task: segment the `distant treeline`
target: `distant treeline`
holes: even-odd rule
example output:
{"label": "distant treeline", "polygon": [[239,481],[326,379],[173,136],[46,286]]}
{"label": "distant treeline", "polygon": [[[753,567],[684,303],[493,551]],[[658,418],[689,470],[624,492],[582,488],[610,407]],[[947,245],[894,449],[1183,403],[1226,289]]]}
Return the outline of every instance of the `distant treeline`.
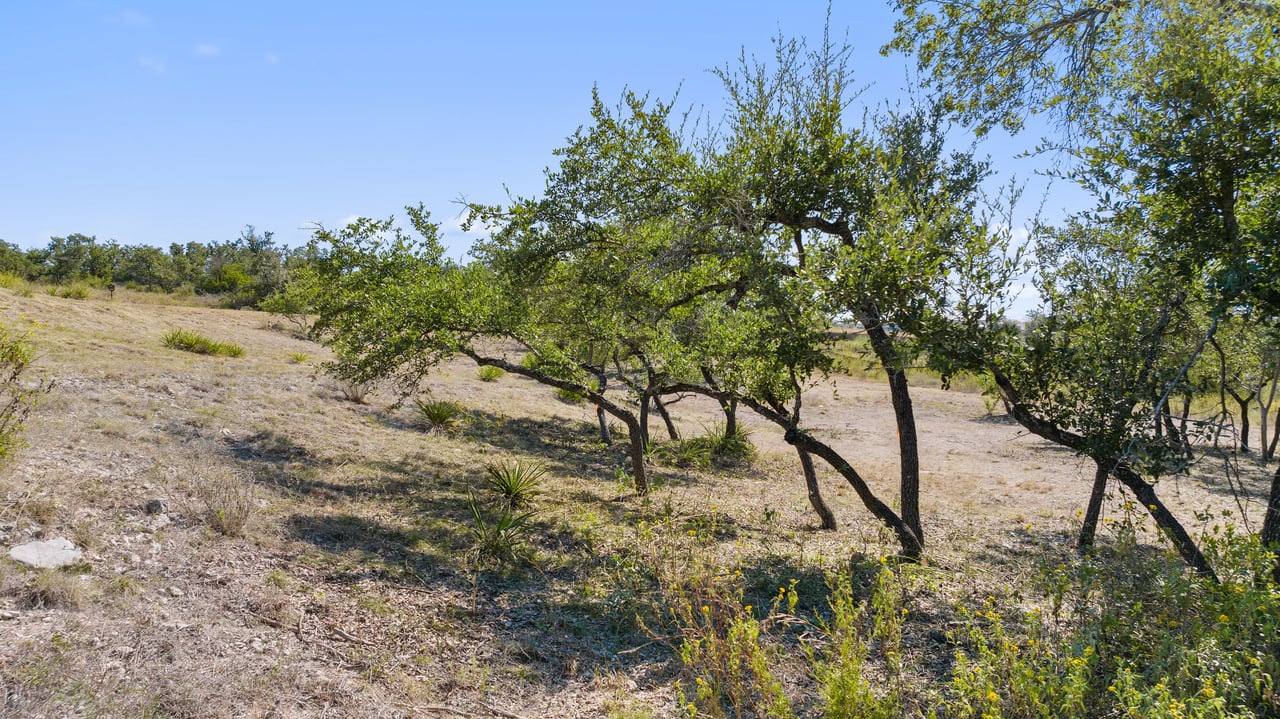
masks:
{"label": "distant treeline", "polygon": [[112,284],[137,290],[220,295],[227,307],[255,307],[264,299],[284,286],[291,271],[308,260],[306,248],[291,249],[274,241],[271,231],[258,232],[252,225],[247,227],[234,241],[203,244],[198,242],[172,243],[167,251],[150,245],[123,245],[113,240],[99,242],[96,237],[77,234],[52,238],[46,247],[24,250],[11,243],[0,241],[0,271],[31,281],[61,285],[82,282],[103,286]]}

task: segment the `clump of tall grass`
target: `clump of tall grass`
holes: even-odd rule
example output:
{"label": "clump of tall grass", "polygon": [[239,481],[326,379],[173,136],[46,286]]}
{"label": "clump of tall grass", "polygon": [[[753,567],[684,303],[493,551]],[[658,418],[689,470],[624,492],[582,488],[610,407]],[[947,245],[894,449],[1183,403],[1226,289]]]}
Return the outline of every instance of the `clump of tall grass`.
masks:
{"label": "clump of tall grass", "polygon": [[244,353],[243,347],[235,343],[215,341],[199,333],[180,329],[168,331],[162,338],[162,342],[166,347],[195,353],[216,356],[241,357]]}
{"label": "clump of tall grass", "polygon": [[499,380],[505,374],[504,370],[499,367],[486,365],[480,367],[477,371],[477,376],[481,381],[492,382]]}

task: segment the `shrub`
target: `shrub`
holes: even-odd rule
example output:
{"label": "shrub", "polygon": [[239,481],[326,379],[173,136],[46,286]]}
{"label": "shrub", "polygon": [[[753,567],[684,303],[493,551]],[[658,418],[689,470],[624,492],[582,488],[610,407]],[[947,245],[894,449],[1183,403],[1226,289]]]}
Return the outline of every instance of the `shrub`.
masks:
{"label": "shrub", "polygon": [[501,368],[492,366],[481,366],[477,372],[477,376],[481,381],[490,382],[496,381],[506,374]]}
{"label": "shrub", "polygon": [[306,352],[291,352],[288,356],[291,361],[298,364],[306,363],[310,358]]}
{"label": "shrub", "polygon": [[714,443],[707,437],[691,437],[684,439],[659,443],[651,444],[650,454],[657,462],[670,466],[685,468],[710,469],[712,462]]}
{"label": "shrub", "polygon": [[715,463],[725,466],[739,466],[752,464],[756,456],[756,449],[750,438],[750,432],[739,424],[732,434],[728,434],[722,429],[708,433],[707,438],[711,445],[711,458]]}
{"label": "shrub", "polygon": [[555,390],[555,397],[566,404],[581,404],[585,402],[586,398],[581,394],[575,391],[561,388]]}
{"label": "shrub", "polygon": [[238,344],[214,341],[199,333],[178,329],[166,333],[162,338],[164,346],[174,349],[214,356],[241,357],[244,353],[244,349]]}
{"label": "shrub", "polygon": [[373,387],[371,382],[341,381],[339,385],[339,390],[345,400],[354,403],[364,405],[367,401],[367,396]]}
{"label": "shrub", "polygon": [[242,537],[254,511],[255,503],[254,489],[251,481],[244,477],[236,475],[203,478],[198,484],[195,491],[197,498],[203,505],[205,518],[211,528],[223,535],[233,537]]}
{"label": "shrub", "polygon": [[418,422],[427,432],[447,434],[454,432],[459,428],[465,416],[465,410],[463,406],[453,401],[424,399],[415,401]]}
{"label": "shrub", "polygon": [[9,289],[22,296],[31,296],[31,283],[21,276],[7,272],[0,272],[0,288]]}
{"label": "shrub", "polygon": [[41,377],[33,384],[26,381],[36,354],[27,334],[13,334],[0,323],[0,464],[20,445],[20,434],[24,421],[40,396],[52,389],[53,382]]}
{"label": "shrub", "polygon": [[498,498],[500,504],[510,511],[529,507],[537,495],[541,493],[539,486],[541,478],[545,475],[547,469],[541,464],[513,461],[486,465],[488,487]]}

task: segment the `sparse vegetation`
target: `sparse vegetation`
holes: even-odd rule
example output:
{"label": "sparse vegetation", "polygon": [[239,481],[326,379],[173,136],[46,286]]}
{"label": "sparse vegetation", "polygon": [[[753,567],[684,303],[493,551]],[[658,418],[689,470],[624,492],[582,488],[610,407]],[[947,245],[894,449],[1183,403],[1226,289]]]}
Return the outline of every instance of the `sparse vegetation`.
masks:
{"label": "sparse vegetation", "polygon": [[253,483],[250,479],[235,473],[216,472],[199,478],[195,488],[195,494],[202,507],[205,520],[214,531],[228,537],[243,537],[255,510],[255,495]]}
{"label": "sparse vegetation", "polygon": [[420,426],[429,433],[450,434],[458,430],[466,416],[466,410],[462,405],[456,402],[445,400],[436,400],[428,398],[415,401],[416,418]]}
{"label": "sparse vegetation", "polygon": [[494,382],[502,378],[505,373],[501,368],[492,366],[483,366],[478,368],[477,372],[477,376],[481,381],[490,382]]}
{"label": "sparse vegetation", "polygon": [[0,323],[0,466],[22,442],[20,435],[24,422],[40,397],[52,388],[52,381],[41,377],[33,381],[29,376],[36,357],[34,347],[27,334],[16,334]]}
{"label": "sparse vegetation", "polygon": [[243,347],[235,343],[215,341],[199,333],[180,329],[176,329],[163,334],[162,343],[169,348],[200,354],[238,358],[243,356],[244,352]]}
{"label": "sparse vegetation", "polygon": [[30,607],[37,609],[50,608],[54,609],[77,610],[84,606],[88,598],[88,592],[83,576],[68,571],[53,569],[38,570],[26,590],[26,599]]}
{"label": "sparse vegetation", "polygon": [[310,356],[307,352],[291,352],[288,356],[291,361],[297,364],[305,364],[310,360]]}

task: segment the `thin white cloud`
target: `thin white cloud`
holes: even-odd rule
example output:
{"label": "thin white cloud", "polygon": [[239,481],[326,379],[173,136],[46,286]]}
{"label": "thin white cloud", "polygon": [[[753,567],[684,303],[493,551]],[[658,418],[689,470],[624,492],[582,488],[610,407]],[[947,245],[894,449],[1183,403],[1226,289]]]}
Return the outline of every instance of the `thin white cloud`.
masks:
{"label": "thin white cloud", "polygon": [[221,48],[219,45],[210,43],[199,43],[193,49],[193,54],[202,57],[217,57],[221,52]]}
{"label": "thin white cloud", "polygon": [[127,9],[117,13],[116,20],[125,25],[133,27],[150,27],[152,23],[151,18],[147,15],[135,10]]}
{"label": "thin white cloud", "polygon": [[140,55],[135,59],[139,66],[150,70],[158,74],[164,74],[167,70],[167,66],[164,60],[150,55]]}
{"label": "thin white cloud", "polygon": [[273,52],[267,52],[264,56],[265,61],[270,64],[278,64],[280,60],[279,56]]}

